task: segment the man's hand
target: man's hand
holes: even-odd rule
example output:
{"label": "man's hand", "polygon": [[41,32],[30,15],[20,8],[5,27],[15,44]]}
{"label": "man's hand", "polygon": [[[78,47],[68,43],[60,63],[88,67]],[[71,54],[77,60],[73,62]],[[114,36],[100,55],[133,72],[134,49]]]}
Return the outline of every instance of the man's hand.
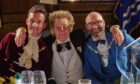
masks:
{"label": "man's hand", "polygon": [[119,25],[113,25],[110,30],[112,32],[113,38],[118,45],[121,45],[124,40],[124,36],[120,29],[119,30]]}
{"label": "man's hand", "polygon": [[21,27],[17,29],[15,38],[15,42],[17,46],[18,47],[22,47],[20,46],[24,45],[26,36],[26,28],[22,27]]}

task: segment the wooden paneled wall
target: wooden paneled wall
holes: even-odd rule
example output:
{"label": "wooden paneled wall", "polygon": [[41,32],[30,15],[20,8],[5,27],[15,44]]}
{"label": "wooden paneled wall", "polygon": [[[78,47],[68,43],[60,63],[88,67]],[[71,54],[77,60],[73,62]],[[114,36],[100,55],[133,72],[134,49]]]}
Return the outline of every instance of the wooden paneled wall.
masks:
{"label": "wooden paneled wall", "polygon": [[15,31],[17,27],[22,26],[26,25],[25,24],[25,20],[28,9],[34,5],[34,4],[38,4],[39,3],[38,0],[0,0],[0,17],[2,21],[2,28],[0,28],[0,41],[4,35],[8,32],[13,31]]}
{"label": "wooden paneled wall", "polygon": [[[2,28],[0,28],[0,41],[6,33],[10,31],[14,31],[20,26],[25,26],[25,21],[27,12],[29,8],[35,4],[39,4],[39,1],[37,0],[0,0],[0,16],[2,19]],[[106,21],[106,23],[107,25],[114,24],[115,20],[113,17],[113,10],[115,6],[116,2],[108,3],[96,3],[92,2],[90,3],[63,3],[56,5],[50,5],[46,4],[46,7],[48,12],[52,12],[52,11],[61,9],[64,10],[69,10],[73,15],[75,19],[76,25],[75,23],[75,28],[82,28],[86,27],[83,25],[85,25],[84,21],[86,14],[92,11],[98,11],[102,13]]]}
{"label": "wooden paneled wall", "polygon": [[116,3],[117,2],[107,3],[108,2],[101,3],[97,2],[99,3],[95,3],[91,2],[92,3],[75,3],[67,4],[69,3],[65,4],[60,4],[55,7],[54,5],[53,11],[54,9],[59,10],[57,9],[70,10],[68,11],[72,12],[73,15],[75,19],[76,25],[75,23],[75,28],[85,28],[85,18],[88,13],[92,11],[96,11],[100,12],[103,16],[106,22],[106,26],[108,26],[112,24],[116,23],[116,19],[114,17],[113,11],[115,7]]}

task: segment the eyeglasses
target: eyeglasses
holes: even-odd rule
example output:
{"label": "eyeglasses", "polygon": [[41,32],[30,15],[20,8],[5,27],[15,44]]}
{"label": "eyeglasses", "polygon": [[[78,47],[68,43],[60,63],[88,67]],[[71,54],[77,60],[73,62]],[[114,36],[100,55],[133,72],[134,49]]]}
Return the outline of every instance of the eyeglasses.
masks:
{"label": "eyeglasses", "polygon": [[86,26],[91,27],[92,26],[96,26],[100,25],[103,21],[104,20],[99,20],[95,22],[90,22],[86,24]]}

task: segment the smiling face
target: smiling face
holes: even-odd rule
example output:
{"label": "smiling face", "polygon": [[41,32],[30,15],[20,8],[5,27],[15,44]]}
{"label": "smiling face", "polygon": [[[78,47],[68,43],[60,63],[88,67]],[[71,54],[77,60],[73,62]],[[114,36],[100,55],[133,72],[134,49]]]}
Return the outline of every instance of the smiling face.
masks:
{"label": "smiling face", "polygon": [[69,11],[63,10],[56,10],[58,11],[53,11],[53,12],[49,14],[49,21],[50,25],[48,26],[50,26],[51,34],[57,39],[62,42],[65,42],[69,37],[69,36],[73,29],[73,27],[75,23],[74,19],[72,15]]}
{"label": "smiling face", "polygon": [[71,30],[71,28],[70,28],[68,20],[65,18],[56,18],[54,22],[54,29],[53,27],[54,31],[54,34],[56,38],[62,42],[66,41],[69,37]]}
{"label": "smiling face", "polygon": [[28,15],[28,19],[27,17],[26,22],[28,29],[28,33],[33,36],[36,37],[40,36],[42,32],[46,27],[46,24],[45,19],[46,19],[44,14],[40,12],[36,12],[32,13],[29,13]]}
{"label": "smiling face", "polygon": [[86,23],[86,28],[89,32],[90,30],[92,35],[97,37],[101,34],[105,27],[105,23],[103,18],[100,14],[96,12],[91,12],[93,13],[88,14],[88,16],[87,16],[85,21]]}

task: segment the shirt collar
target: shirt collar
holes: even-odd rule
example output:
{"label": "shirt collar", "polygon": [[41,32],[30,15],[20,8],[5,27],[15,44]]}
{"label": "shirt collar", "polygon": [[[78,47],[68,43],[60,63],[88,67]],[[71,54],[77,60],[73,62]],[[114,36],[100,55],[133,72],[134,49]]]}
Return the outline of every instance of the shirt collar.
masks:
{"label": "shirt collar", "polygon": [[56,39],[57,44],[60,44],[65,43],[69,41],[70,41],[70,37],[66,39],[67,40],[63,42],[58,39]]}

